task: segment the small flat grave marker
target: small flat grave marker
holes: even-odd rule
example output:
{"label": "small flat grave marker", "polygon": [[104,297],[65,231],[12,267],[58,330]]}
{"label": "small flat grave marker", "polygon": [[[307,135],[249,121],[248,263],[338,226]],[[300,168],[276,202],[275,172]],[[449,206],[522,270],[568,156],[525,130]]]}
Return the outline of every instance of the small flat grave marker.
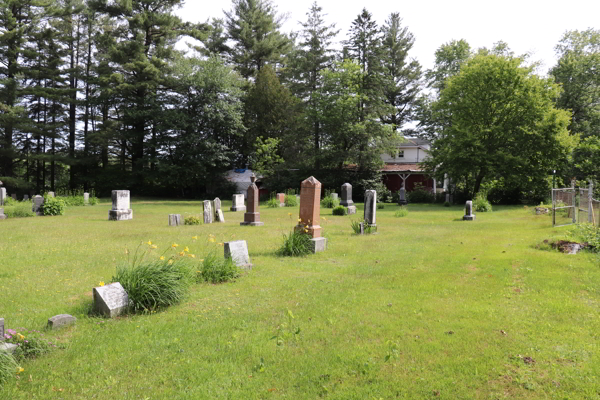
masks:
{"label": "small flat grave marker", "polygon": [[59,314],[48,319],[48,328],[53,329],[58,329],[62,327],[69,326],[75,324],[75,323],[77,319],[74,317],[68,314]]}
{"label": "small flat grave marker", "polygon": [[252,265],[250,261],[247,244],[245,240],[238,240],[224,243],[224,254],[225,258],[231,257],[234,263],[239,267],[245,269],[251,269]]}
{"label": "small flat grave marker", "polygon": [[94,310],[108,317],[113,318],[125,312],[129,305],[129,301],[127,293],[118,281],[107,285],[93,288]]}

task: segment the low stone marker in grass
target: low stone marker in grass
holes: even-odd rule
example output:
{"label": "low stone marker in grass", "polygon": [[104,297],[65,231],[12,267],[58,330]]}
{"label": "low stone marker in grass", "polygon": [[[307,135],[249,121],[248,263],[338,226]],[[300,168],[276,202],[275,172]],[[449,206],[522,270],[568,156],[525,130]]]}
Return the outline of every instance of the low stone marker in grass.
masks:
{"label": "low stone marker in grass", "polygon": [[212,205],[210,200],[204,200],[203,203],[203,218],[204,224],[209,224],[213,223],[213,218]]}
{"label": "low stone marker in grass", "polygon": [[29,195],[25,194],[23,197],[23,201],[29,200]]}
{"label": "low stone marker in grass", "polygon": [[377,199],[377,195],[375,190],[368,190],[365,192],[364,215],[364,219],[367,224],[371,227],[376,227],[376,219]]}
{"label": "low stone marker in grass", "polygon": [[168,218],[169,224],[169,226],[177,226],[181,225],[181,215],[179,214],[169,214]]}
{"label": "low stone marker in grass", "polygon": [[2,220],[6,219],[6,215],[4,213],[4,208],[0,208],[0,220]]}
{"label": "low stone marker in grass", "polygon": [[39,195],[33,196],[32,212],[37,213],[35,214],[39,216],[43,216],[43,210],[44,198]]}
{"label": "low stone marker in grass", "polygon": [[127,293],[118,281],[107,285],[93,288],[94,310],[105,316],[112,318],[126,312],[129,305],[129,299]]}
{"label": "low stone marker in grass", "polygon": [[342,197],[340,202],[340,206],[341,205],[347,208],[347,212],[349,215],[357,213],[356,212],[356,207],[352,199],[352,186],[350,183],[346,183],[342,185],[341,189],[341,193]]}
{"label": "low stone marker in grass", "polygon": [[74,317],[68,314],[59,314],[48,319],[48,325],[47,323],[48,328],[53,330],[72,325],[76,323],[77,319]]}
{"label": "low stone marker in grass", "polygon": [[242,194],[234,194],[232,198],[232,207],[229,209],[234,212],[241,211],[246,211],[246,207],[244,203],[244,195]]}
{"label": "low stone marker in grass", "polygon": [[84,193],[83,196],[84,200],[84,204],[89,204],[89,193]]}
{"label": "low stone marker in grass", "polygon": [[245,269],[249,269],[253,266],[250,261],[247,244],[245,240],[237,240],[239,241],[225,242],[224,245],[224,254],[225,258],[231,257],[234,263],[239,267]]}
{"label": "low stone marker in grass", "polygon": [[130,207],[130,190],[113,190],[111,194],[112,200],[112,208],[109,212],[109,220],[118,221],[125,220],[129,220],[133,219],[133,213]]}
{"label": "low stone marker in grass", "polygon": [[463,217],[463,220],[471,221],[475,220],[476,216],[472,213],[472,201],[470,200],[468,201],[466,201],[465,214]]}
{"label": "low stone marker in grass", "polygon": [[308,234],[312,237],[311,241],[313,254],[314,253],[326,250],[326,238],[321,237],[320,214],[321,183],[315,178],[312,175],[301,183],[299,223],[296,227],[297,230],[308,230]]}

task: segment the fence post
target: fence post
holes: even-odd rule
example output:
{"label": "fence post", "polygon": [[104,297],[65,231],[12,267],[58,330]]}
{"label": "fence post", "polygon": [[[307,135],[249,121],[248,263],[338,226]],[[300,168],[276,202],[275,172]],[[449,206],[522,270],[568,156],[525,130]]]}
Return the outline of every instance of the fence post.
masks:
{"label": "fence post", "polygon": [[579,206],[577,203],[577,196],[575,192],[576,180],[572,179],[571,183],[572,193],[572,198],[573,214],[572,221],[575,225],[577,222],[577,217]]}
{"label": "fence post", "polygon": [[556,214],[556,207],[555,192],[554,187],[551,192],[552,196],[552,226],[554,227],[556,223],[555,212]]}
{"label": "fence post", "polygon": [[588,220],[589,224],[594,222],[593,207],[593,182],[594,181],[590,180],[588,190]]}

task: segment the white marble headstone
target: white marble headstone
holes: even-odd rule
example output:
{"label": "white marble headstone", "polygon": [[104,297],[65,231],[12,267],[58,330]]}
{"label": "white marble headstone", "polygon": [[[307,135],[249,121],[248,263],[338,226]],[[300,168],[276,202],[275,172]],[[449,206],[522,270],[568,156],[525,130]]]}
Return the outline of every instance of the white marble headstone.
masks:
{"label": "white marble headstone", "polygon": [[249,255],[248,250],[247,244],[245,240],[238,240],[224,243],[224,252],[225,258],[231,257],[236,266],[243,268],[251,268],[252,266]]}
{"label": "white marble headstone", "polygon": [[119,282],[115,282],[108,285],[93,288],[94,309],[100,313],[111,318],[126,312],[129,305],[128,293],[126,292]]}

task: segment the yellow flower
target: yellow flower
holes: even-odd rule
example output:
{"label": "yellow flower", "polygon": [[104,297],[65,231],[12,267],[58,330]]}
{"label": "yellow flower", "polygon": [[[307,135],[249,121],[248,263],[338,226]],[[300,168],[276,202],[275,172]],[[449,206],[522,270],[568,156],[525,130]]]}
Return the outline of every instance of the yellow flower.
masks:
{"label": "yellow flower", "polygon": [[162,256],[161,255],[160,260],[164,260],[165,258],[166,257]]}
{"label": "yellow flower", "polygon": [[193,254],[188,254],[189,257],[193,258],[197,257]]}
{"label": "yellow flower", "polygon": [[304,229],[305,233],[308,233],[309,232],[308,229]]}
{"label": "yellow flower", "polygon": [[18,334],[19,339],[21,340],[25,339],[25,336],[21,335],[23,334]]}
{"label": "yellow flower", "polygon": [[180,256],[184,256],[186,254],[184,253],[186,252],[182,251],[178,253]]}
{"label": "yellow flower", "polygon": [[155,249],[159,246],[156,245],[151,245],[151,249]]}
{"label": "yellow flower", "polygon": [[171,265],[173,262],[173,260],[171,259],[168,260],[168,265]]}
{"label": "yellow flower", "polygon": [[298,218],[298,222],[302,222],[301,218]]}
{"label": "yellow flower", "polygon": [[215,238],[213,237],[209,237],[209,242],[215,242]]}
{"label": "yellow flower", "polygon": [[173,243],[172,246],[174,248],[178,247],[179,245],[175,243]]}
{"label": "yellow flower", "polygon": [[225,244],[223,243],[218,243],[218,245],[222,246]]}
{"label": "yellow flower", "polygon": [[199,237],[196,236],[193,236],[192,239],[195,240]]}
{"label": "yellow flower", "polygon": [[328,220],[324,217],[321,218],[325,221],[326,221]]}
{"label": "yellow flower", "polygon": [[292,213],[290,212],[289,211],[288,216],[292,216]]}
{"label": "yellow flower", "polygon": [[104,281],[100,281],[99,284],[99,286],[104,286],[105,284],[105,282]]}
{"label": "yellow flower", "polygon": [[17,370],[17,374],[22,373],[20,372],[24,372],[24,368],[20,367],[18,367]]}
{"label": "yellow flower", "polygon": [[189,252],[189,248],[186,246],[184,249],[185,252]]}
{"label": "yellow flower", "polygon": [[147,242],[148,245],[152,245],[152,242],[150,241]]}
{"label": "yellow flower", "polygon": [[198,260],[201,262],[202,262],[205,260],[203,259]]}

